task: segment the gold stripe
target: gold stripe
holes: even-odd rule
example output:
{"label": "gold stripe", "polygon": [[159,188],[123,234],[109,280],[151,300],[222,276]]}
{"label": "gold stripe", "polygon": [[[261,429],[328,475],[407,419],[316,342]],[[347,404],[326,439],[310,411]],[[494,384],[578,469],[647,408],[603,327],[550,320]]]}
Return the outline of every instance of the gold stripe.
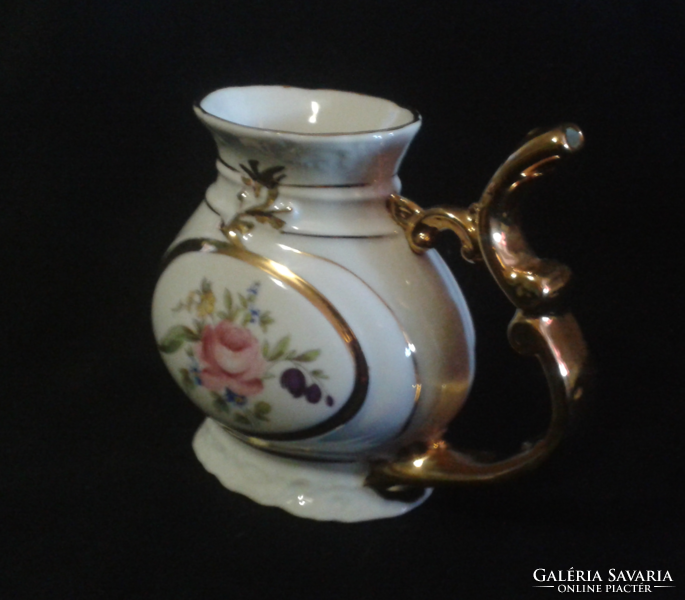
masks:
{"label": "gold stripe", "polygon": [[353,389],[347,401],[335,415],[314,426],[294,432],[266,433],[249,431],[236,427],[235,429],[247,436],[266,440],[283,441],[303,440],[330,432],[351,420],[360,410],[368,393],[369,375],[368,365],[358,341],[348,324],[333,305],[316,288],[283,265],[236,245],[208,238],[192,238],[181,242],[167,252],[162,263],[163,272],[173,260],[186,253],[198,252],[228,256],[247,263],[284,282],[310,302],[327,320],[334,328],[345,344],[352,358],[355,368],[355,381]]}
{"label": "gold stripe", "polygon": [[[382,234],[358,235],[335,235],[313,234],[297,231],[287,231],[281,230],[278,232],[282,235],[295,235],[303,237],[328,238],[329,239],[353,239],[357,240],[362,239],[373,239],[394,237],[400,234],[397,232]],[[317,258],[321,258],[319,255],[311,255]]]}
{"label": "gold stripe", "polygon": [[[360,183],[338,184],[295,184],[281,183],[279,187],[304,188],[312,188],[316,189],[333,188],[354,188],[369,187],[377,185],[371,182],[358,182]],[[395,177],[396,175],[390,176]]]}
{"label": "gold stripe", "polygon": [[[375,182],[363,182],[344,184],[292,184],[279,182],[278,187],[303,188],[312,188],[316,189],[331,188],[352,188],[369,187],[377,185]],[[217,160],[222,165],[240,176],[245,176],[245,174],[235,167],[226,162],[223,158],[219,157]],[[394,173],[389,179],[396,177],[398,173]]]}
{"label": "gold stripe", "polygon": [[222,423],[215,421],[218,425],[235,439],[252,447],[268,453],[274,455],[285,458],[300,460],[312,463],[355,463],[359,461],[358,457],[353,457],[348,453],[341,452],[337,454],[332,452],[327,456],[322,456],[318,449],[308,448],[274,448],[267,442],[231,429]]}

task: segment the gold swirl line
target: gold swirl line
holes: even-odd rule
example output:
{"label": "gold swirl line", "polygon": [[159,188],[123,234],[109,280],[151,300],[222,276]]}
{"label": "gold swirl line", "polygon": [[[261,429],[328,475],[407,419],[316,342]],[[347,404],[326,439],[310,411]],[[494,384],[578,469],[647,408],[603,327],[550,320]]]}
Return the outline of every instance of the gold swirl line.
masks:
{"label": "gold swirl line", "polygon": [[308,252],[285,246],[288,249],[299,254],[315,258],[336,266],[342,269],[357,279],[364,285],[371,290],[374,295],[380,300],[395,320],[406,343],[410,350],[416,385],[412,409],[410,413],[402,427],[395,437],[398,437],[406,431],[417,410],[422,387],[419,374],[418,365],[415,354],[411,349],[414,345],[409,336],[402,326],[399,319],[395,313],[385,300],[376,292],[360,277],[349,269],[339,263],[327,258],[309,253]]}

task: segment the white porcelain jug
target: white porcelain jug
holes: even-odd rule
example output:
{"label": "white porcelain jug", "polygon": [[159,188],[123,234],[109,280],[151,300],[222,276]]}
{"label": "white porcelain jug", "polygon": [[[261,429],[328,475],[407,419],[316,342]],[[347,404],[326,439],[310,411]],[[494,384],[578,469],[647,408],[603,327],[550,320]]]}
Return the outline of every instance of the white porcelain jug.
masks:
{"label": "white porcelain jug", "polygon": [[[274,86],[224,88],[205,97],[194,109],[218,145],[218,177],[167,252],[153,302],[154,332],[165,364],[184,391],[209,417],[196,437],[195,448],[202,462],[228,486],[261,502],[316,518],[356,520],[402,513],[427,496],[423,489],[442,483],[498,480],[537,465],[557,444],[582,393],[586,350],[576,322],[557,302],[570,273],[563,265],[537,258],[525,242],[516,221],[514,204],[518,190],[558,159],[579,149],[583,138],[576,126],[566,125],[536,135],[523,144],[497,172],[480,201],[468,209],[436,208],[424,211],[401,195],[397,172],[407,148],[420,126],[419,114],[388,101],[353,93]],[[467,260],[484,263],[518,309],[508,333],[517,351],[538,354],[550,383],[553,412],[547,436],[504,461],[483,464],[446,446],[442,433],[466,400],[474,368],[474,334],[470,315],[456,280],[432,246],[438,232],[446,228],[459,234]]]}

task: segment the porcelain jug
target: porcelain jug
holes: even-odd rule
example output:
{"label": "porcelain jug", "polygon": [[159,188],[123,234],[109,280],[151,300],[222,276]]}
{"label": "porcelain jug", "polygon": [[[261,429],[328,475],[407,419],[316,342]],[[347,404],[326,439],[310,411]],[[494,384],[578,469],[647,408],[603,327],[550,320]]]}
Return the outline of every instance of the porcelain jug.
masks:
{"label": "porcelain jug", "polygon": [[[468,208],[440,207],[425,210],[400,195],[399,166],[421,123],[419,113],[379,98],[331,90],[313,90],[279,86],[231,87],[212,92],[194,107],[218,146],[217,178],[166,254],[153,302],[153,322],[158,348],[173,378],[208,417],[195,439],[197,457],[229,488],[300,515],[323,519],[356,520],[400,514],[424,500],[431,488],[439,484],[499,480],[534,467],[557,446],[584,392],[585,346],[577,323],[559,301],[570,274],[566,266],[536,257],[527,244],[515,217],[519,191],[554,163],[582,147],[583,135],[574,124],[532,134],[497,171],[480,200]],[[508,334],[516,351],[537,355],[549,381],[553,414],[546,435],[509,458],[485,464],[448,446],[441,437],[467,397],[474,372],[474,329],[461,289],[433,245],[441,230],[455,231],[461,241],[463,258],[486,267],[517,309]]]}

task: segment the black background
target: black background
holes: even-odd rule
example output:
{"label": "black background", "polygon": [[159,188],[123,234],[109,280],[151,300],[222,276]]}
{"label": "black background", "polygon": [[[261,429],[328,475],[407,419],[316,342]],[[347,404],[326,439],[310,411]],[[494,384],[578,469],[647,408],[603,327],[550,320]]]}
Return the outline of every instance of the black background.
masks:
{"label": "black background", "polygon": [[[386,593],[398,598],[542,598],[558,592],[531,588],[533,569],[668,569],[679,588],[658,592],[673,598],[684,583],[680,514],[676,492],[681,414],[682,302],[677,292],[682,266],[679,237],[682,196],[682,34],[685,12],[677,2],[474,2],[181,2],[82,1],[3,2],[0,26],[0,105],[3,373],[0,430],[2,456],[0,591],[1,598],[373,598]],[[580,433],[541,471],[517,483],[486,490],[438,490],[425,505],[402,518],[350,525],[306,521],[253,503],[222,488],[196,461],[189,443],[203,416],[181,395],[158,358],[149,325],[149,306],[161,255],[213,181],[215,148],[190,109],[192,101],[221,86],[279,84],[343,89],[381,96],[419,109],[425,121],[401,171],[405,194],[425,206],[476,201],[492,173],[530,128],[576,121],[586,133],[586,149],[545,182],[524,208],[525,228],[537,253],[567,262],[577,275],[572,302],[595,358],[598,387]],[[478,374],[470,403],[449,430],[452,442],[470,447],[507,449],[544,427],[545,388],[536,366],[512,355],[503,333],[513,311],[485,274],[460,262],[454,240],[444,240],[443,249],[470,301],[478,333]]]}

